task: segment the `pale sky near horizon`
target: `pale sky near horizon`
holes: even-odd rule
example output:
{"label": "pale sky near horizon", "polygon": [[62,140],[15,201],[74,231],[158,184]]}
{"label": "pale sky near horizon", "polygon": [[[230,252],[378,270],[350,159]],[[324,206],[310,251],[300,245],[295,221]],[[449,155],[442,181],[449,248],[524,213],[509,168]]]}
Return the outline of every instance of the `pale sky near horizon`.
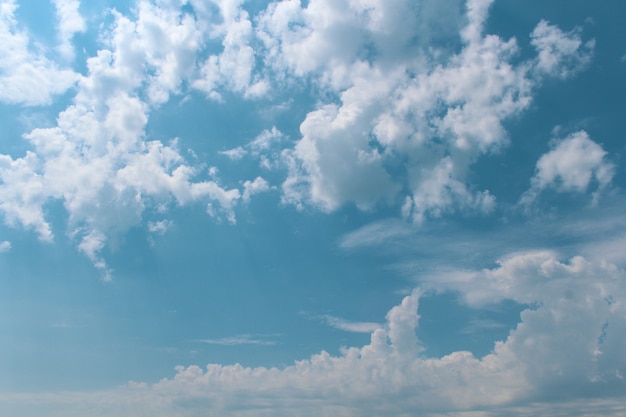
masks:
{"label": "pale sky near horizon", "polygon": [[626,414],[626,187],[624,124],[626,105],[626,3],[620,0],[559,2],[503,0],[135,0],[0,0],[0,416],[29,417],[486,416],[622,416]]}

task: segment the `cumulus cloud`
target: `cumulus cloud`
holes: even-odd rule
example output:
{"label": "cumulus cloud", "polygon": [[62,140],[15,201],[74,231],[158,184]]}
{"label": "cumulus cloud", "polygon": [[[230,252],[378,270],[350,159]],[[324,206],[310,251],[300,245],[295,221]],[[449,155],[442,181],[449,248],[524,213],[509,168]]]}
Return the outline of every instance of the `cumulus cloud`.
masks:
{"label": "cumulus cloud", "polygon": [[561,78],[565,78],[574,74],[585,68],[591,61],[595,44],[594,39],[583,43],[578,29],[568,32],[564,32],[556,26],[550,25],[547,21],[542,20],[533,31],[531,35],[531,44],[535,47],[538,52],[537,62],[535,67],[538,73],[554,76]]}
{"label": "cumulus cloud", "polygon": [[[103,37],[105,47],[87,61],[88,74],[80,79],[73,103],[60,113],[55,127],[35,129],[23,136],[33,148],[22,157],[0,155],[0,195],[2,199],[0,207],[8,224],[33,228],[43,240],[53,240],[52,231],[42,209],[49,200],[61,200],[69,215],[69,235],[77,241],[77,247],[104,271],[105,279],[110,278],[110,271],[100,255],[109,237],[140,223],[144,212],[155,204],[163,207],[172,201],[180,205],[204,200],[211,216],[235,222],[234,206],[241,197],[239,190],[222,188],[215,180],[195,181],[198,170],[187,164],[177,148],[175,139],[168,144],[145,137],[145,129],[151,108],[167,100],[170,93],[176,93],[182,80],[191,73],[200,33],[192,16],[172,4],[159,6],[146,2],[139,2],[136,21],[114,11],[111,31]],[[72,2],[58,2],[57,6],[71,21],[76,4]],[[14,8],[10,2],[3,6],[4,23]],[[257,181],[254,190],[258,191],[261,184]]]}
{"label": "cumulus cloud", "polygon": [[58,49],[62,56],[68,59],[72,59],[74,55],[74,48],[71,42],[73,37],[77,33],[84,32],[86,29],[86,25],[84,20],[79,11],[80,4],[78,0],[53,0],[56,9],[57,19],[58,20],[59,44]]}
{"label": "cumulus cloud", "polygon": [[70,69],[59,68],[57,64],[45,56],[45,51],[35,48],[32,44],[26,31],[21,29],[16,19],[15,14],[17,7],[15,0],[1,0],[0,5],[0,100],[11,104],[34,105],[49,104],[54,96],[66,92],[78,79],[78,75]]}
{"label": "cumulus cloud", "polygon": [[252,181],[248,180],[244,182],[243,187],[244,185],[244,190],[241,198],[243,202],[249,202],[252,196],[256,194],[262,193],[271,189],[267,181],[261,177],[257,177]]}
{"label": "cumulus cloud", "polygon": [[[309,204],[328,212],[350,202],[367,211],[382,201],[392,205],[403,204],[403,214],[418,223],[428,216],[436,217],[454,210],[488,213],[495,207],[495,196],[468,183],[468,175],[479,156],[502,150],[509,142],[502,122],[524,111],[532,101],[532,93],[542,80],[534,75],[545,66],[548,58],[513,64],[519,48],[515,39],[506,40],[483,32],[491,1],[467,1],[465,19],[457,19],[454,32],[463,46],[457,51],[422,47],[416,33],[406,32],[419,25],[402,24],[406,17],[419,21],[422,9],[403,1],[390,6],[382,2],[327,2],[320,0],[303,5],[298,2],[282,2],[269,6],[260,19],[259,35],[268,49],[267,63],[286,78],[310,75],[338,98],[330,103],[323,103],[307,115],[300,127],[301,138],[292,149],[286,149],[281,156],[289,174],[283,185],[283,200],[300,207]],[[548,72],[559,77],[556,68],[569,60],[586,62],[591,45],[583,44],[578,33],[565,34],[541,21],[534,32],[535,45],[542,51],[550,50],[554,64]]]}
{"label": "cumulus cloud", "polygon": [[[209,98],[221,99],[220,90],[224,88],[242,94],[248,98],[263,96],[268,90],[269,86],[266,80],[262,77],[255,70],[257,56],[252,45],[254,30],[248,12],[241,7],[241,1],[221,1],[214,3],[219,9],[222,20],[221,24],[212,26],[212,36],[222,39],[221,43],[222,49],[219,54],[211,54],[201,65],[199,74],[194,80],[192,84],[195,88],[205,92]],[[206,9],[195,2],[191,3],[200,11]]]}
{"label": "cumulus cloud", "polygon": [[547,188],[552,188],[562,192],[586,192],[590,185],[595,182],[599,191],[609,185],[614,174],[614,165],[606,160],[607,153],[600,145],[593,141],[585,131],[578,131],[561,140],[553,142],[553,149],[541,157],[536,164],[536,173],[531,182],[531,189],[524,194],[521,201],[525,204],[531,203],[541,191]]}
{"label": "cumulus cloud", "polygon": [[[245,145],[221,153],[232,159],[255,157],[264,169],[286,168],[287,176],[282,185],[282,201],[300,207],[311,205],[328,212],[350,203],[369,211],[382,202],[401,208],[404,216],[416,222],[457,210],[488,214],[495,206],[495,196],[467,181],[473,164],[480,156],[502,149],[508,143],[503,121],[527,109],[538,81],[531,76],[538,71],[557,76],[568,68],[588,61],[591,45],[582,41],[577,31],[566,33],[542,21],[531,35],[540,57],[531,62],[512,64],[518,50],[517,41],[483,33],[491,0],[454,0],[445,7],[433,0],[420,2],[348,1],[273,2],[252,18],[239,1],[219,1],[213,7],[199,1],[139,2],[129,16],[112,10],[112,22],[101,36],[102,48],[87,60],[86,76],[59,69],[42,55],[31,51],[27,35],[20,31],[14,17],[15,2],[3,0],[0,32],[6,67],[0,81],[0,100],[37,105],[49,101],[52,95],[64,91],[78,79],[77,92],[72,104],[59,114],[56,128],[35,129],[24,136],[33,147],[24,157],[0,156],[2,211],[7,222],[33,228],[44,241],[53,238],[42,208],[50,199],[62,199],[70,216],[70,235],[77,239],[79,248],[99,265],[105,265],[99,255],[108,237],[140,222],[143,214],[155,203],[164,208],[169,200],[181,205],[204,200],[209,215],[235,223],[234,206],[270,186],[261,178],[243,182],[243,190],[225,190],[214,177],[210,181],[194,180],[200,173],[183,159],[174,142],[144,137],[151,110],[169,100],[170,96],[196,88],[217,99],[226,90],[250,99],[299,84],[307,78],[334,100],[322,99],[300,124],[301,136],[293,146],[275,126]],[[73,35],[85,29],[76,0],[55,0],[60,37],[68,48]],[[600,183],[610,175],[597,170],[593,172]],[[447,49],[439,45],[458,44],[459,49]],[[565,185],[571,179],[558,172]]]}
{"label": "cumulus cloud", "polygon": [[[138,408],[153,411],[156,416],[172,414],[192,416],[200,412],[231,416],[312,416],[323,415],[346,416],[456,415],[471,410],[479,415],[505,415],[524,409],[518,404],[522,399],[535,414],[544,415],[546,410],[563,409],[561,415],[578,415],[566,413],[568,401],[583,399],[589,409],[604,409],[618,415],[623,408],[615,407],[625,387],[626,357],[623,348],[626,326],[624,319],[624,271],[606,263],[595,263],[578,256],[564,262],[553,252],[532,252],[511,255],[494,268],[477,271],[449,271],[422,278],[420,286],[387,313],[385,325],[372,331],[370,342],[362,347],[344,348],[338,357],[322,352],[283,368],[247,368],[240,365],[209,365],[204,369],[196,366],[179,367],[175,376],[150,385],[136,384],[98,395],[97,416],[129,416]],[[419,300],[433,290],[457,292],[472,307],[507,299],[529,306],[521,315],[520,322],[503,341],[496,342],[492,352],[479,359],[462,350],[439,358],[425,358],[419,338]],[[212,340],[208,343],[236,344],[257,339],[245,336],[236,338]],[[61,400],[66,402],[65,412],[70,410],[75,397],[69,394]],[[92,397],[73,404],[78,408],[89,406]]]}

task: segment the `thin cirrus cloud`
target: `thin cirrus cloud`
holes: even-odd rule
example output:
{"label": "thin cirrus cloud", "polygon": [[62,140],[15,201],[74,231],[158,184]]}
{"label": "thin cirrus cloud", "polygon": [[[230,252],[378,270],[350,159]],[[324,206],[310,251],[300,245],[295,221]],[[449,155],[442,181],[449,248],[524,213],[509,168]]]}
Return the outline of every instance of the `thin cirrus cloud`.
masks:
{"label": "thin cirrus cloud", "polygon": [[276,335],[259,335],[244,334],[235,336],[223,338],[213,339],[202,339],[198,341],[204,344],[227,346],[252,345],[268,346],[272,346],[277,344],[278,342],[272,339],[276,337]]}
{"label": "thin cirrus cloud", "polygon": [[318,321],[328,326],[338,330],[354,333],[364,333],[368,334],[384,327],[383,324],[372,322],[363,322],[347,320],[330,314],[322,314],[320,315],[305,313],[303,311],[302,315],[308,319]]}

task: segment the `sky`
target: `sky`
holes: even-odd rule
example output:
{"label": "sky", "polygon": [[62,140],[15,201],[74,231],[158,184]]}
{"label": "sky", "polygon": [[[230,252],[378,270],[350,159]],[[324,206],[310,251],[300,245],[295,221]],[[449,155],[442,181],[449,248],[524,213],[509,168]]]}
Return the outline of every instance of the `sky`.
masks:
{"label": "sky", "polygon": [[357,417],[626,416],[626,179],[623,125],[626,106],[626,4],[622,0],[550,2],[535,0],[135,0],[0,0],[0,415],[20,417],[221,417],[308,416]]}

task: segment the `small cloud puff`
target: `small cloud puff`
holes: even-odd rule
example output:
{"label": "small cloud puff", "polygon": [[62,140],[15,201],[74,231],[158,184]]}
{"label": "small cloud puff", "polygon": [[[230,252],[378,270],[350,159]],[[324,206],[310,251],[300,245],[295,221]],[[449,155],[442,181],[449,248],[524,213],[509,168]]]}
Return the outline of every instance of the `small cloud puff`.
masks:
{"label": "small cloud puff", "polygon": [[4,241],[0,242],[0,253],[2,253],[10,251],[12,247],[12,245],[10,241]]}
{"label": "small cloud puff", "polygon": [[606,159],[607,152],[600,145],[593,141],[585,131],[578,131],[561,140],[553,141],[553,149],[542,156],[537,162],[535,175],[531,180],[531,188],[522,196],[521,203],[527,205],[533,202],[543,189],[552,188],[562,192],[574,192],[583,193],[587,191],[594,180],[599,191],[608,186],[613,178],[615,166]]}
{"label": "small cloud puff", "polygon": [[244,182],[244,190],[241,198],[244,203],[248,203],[253,195],[265,192],[270,190],[270,185],[266,180],[261,177],[257,177],[252,181],[248,180]]}
{"label": "small cloud puff", "polygon": [[538,52],[538,57],[536,61],[536,69],[538,73],[563,78],[573,75],[585,68],[591,61],[595,44],[595,40],[590,40],[584,43],[581,39],[579,30],[575,30],[565,33],[556,26],[550,25],[547,21],[542,20],[533,31],[531,35],[531,44],[535,47]]}
{"label": "small cloud puff", "polygon": [[147,226],[150,233],[154,233],[159,235],[163,235],[174,226],[174,222],[170,220],[162,220],[160,221],[150,222],[149,221]]}

